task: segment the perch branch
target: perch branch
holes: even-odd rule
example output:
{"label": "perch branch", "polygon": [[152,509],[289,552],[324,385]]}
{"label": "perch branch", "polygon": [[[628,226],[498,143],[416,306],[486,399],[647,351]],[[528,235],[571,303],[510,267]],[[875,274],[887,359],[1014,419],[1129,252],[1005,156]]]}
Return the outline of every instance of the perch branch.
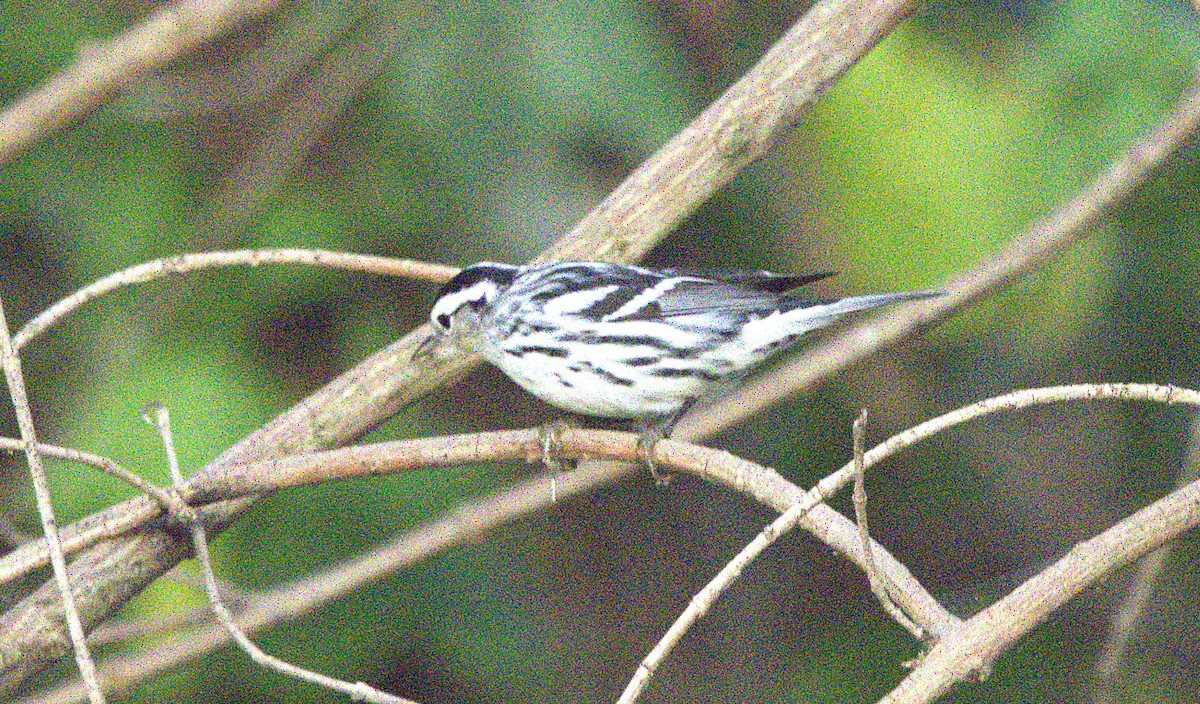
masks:
{"label": "perch branch", "polygon": [[[373,552],[296,583],[279,587],[254,600],[240,620],[249,632],[296,617],[384,575],[455,546],[477,541],[498,525],[549,506],[552,500],[544,477],[522,483],[502,493],[465,504],[447,516],[407,532]],[[322,472],[299,456],[231,470],[227,477],[185,487],[182,494],[192,500],[211,500],[243,481],[262,491],[344,478],[378,474],[385,470],[379,460],[389,454],[392,471],[493,459],[521,459],[541,456],[541,439],[536,429],[399,441],[319,454],[343,465]],[[856,526],[820,502],[852,480],[856,462],[843,467],[805,494],[793,496],[793,488],[769,471],[752,480],[744,468],[752,464],[721,451],[664,439],[656,447],[655,463],[693,473],[749,494],[787,515],[779,518],[705,588],[709,605],[750,560],[797,523],[861,566],[864,560]],[[903,449],[954,426],[991,413],[1014,411],[1032,405],[1087,400],[1140,401],[1200,406],[1200,393],[1192,390],[1141,384],[1106,384],[1024,390],[979,402],[926,422],[885,441],[863,455],[862,466],[868,469]],[[211,625],[174,638],[153,657],[119,658],[104,663],[104,680],[125,686],[226,643],[221,628]],[[559,437],[564,457],[608,455],[638,460],[636,436],[606,431],[568,430]],[[623,463],[617,473],[592,461],[558,478],[560,499],[581,495],[637,469],[639,465]],[[874,543],[872,550],[888,576],[907,607],[924,592],[884,548]],[[963,622],[946,613],[942,623],[928,617],[940,607],[933,601],[920,620],[934,623],[931,632],[939,638],[952,637]],[[82,692],[77,683],[56,690],[45,702],[77,701]],[[707,609],[690,609],[680,619],[697,620]],[[380,453],[375,459],[350,452]]]}

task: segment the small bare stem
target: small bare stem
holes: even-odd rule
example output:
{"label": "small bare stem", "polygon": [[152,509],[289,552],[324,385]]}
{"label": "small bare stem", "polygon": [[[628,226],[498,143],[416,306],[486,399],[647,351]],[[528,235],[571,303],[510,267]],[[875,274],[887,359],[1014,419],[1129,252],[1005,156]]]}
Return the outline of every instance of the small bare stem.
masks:
{"label": "small bare stem", "polygon": [[904,613],[894,602],[889,594],[891,587],[886,577],[877,566],[869,530],[865,484],[864,448],[868,411],[864,408],[853,424],[854,482],[852,496],[861,546],[865,557],[863,566],[873,593],[885,611],[896,621],[905,628],[920,642],[926,638],[925,630],[909,618]]}
{"label": "small bare stem", "polygon": [[78,666],[92,704],[104,704],[105,699],[94,661],[90,653],[68,574],[48,482],[38,449],[36,429],[28,402],[19,355],[10,336],[2,301],[0,299],[0,358],[16,414],[35,494],[37,507],[47,545],[55,579],[63,604],[63,611]]}

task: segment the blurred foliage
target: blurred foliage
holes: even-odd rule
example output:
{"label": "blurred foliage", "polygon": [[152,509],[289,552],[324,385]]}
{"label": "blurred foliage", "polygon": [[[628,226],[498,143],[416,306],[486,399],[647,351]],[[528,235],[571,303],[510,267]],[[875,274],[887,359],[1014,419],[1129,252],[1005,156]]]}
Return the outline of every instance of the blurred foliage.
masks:
{"label": "blurred foliage", "polygon": [[[13,326],[98,276],[156,257],[217,248],[314,246],[463,263],[482,258],[522,261],[564,232],[625,175],[743,73],[806,8],[798,3],[303,3],[147,80],[0,171],[0,293]],[[791,135],[691,218],[651,256],[652,263],[842,271],[829,293],[935,285],[986,257],[1080,188],[1169,109],[1196,71],[1198,17],[1184,2],[1036,2],[929,3],[842,79]],[[260,636],[267,651],[347,679],[364,679],[424,702],[611,701],[673,615],[770,516],[742,499],[682,478],[664,493],[642,477],[527,519]],[[935,414],[1015,387],[1104,380],[1200,385],[1200,201],[1196,146],[1187,147],[1063,259],[924,336],[848,371],[821,389],[712,440],[808,484],[849,457],[849,420],[868,405],[874,440]],[[171,408],[182,461],[191,469],[423,319],[434,287],[297,268],[216,271],[127,290],[90,304],[23,353],[43,439],[104,454],[158,482],[166,480],[161,448],[138,412],[156,400]],[[994,599],[1016,578],[1166,491],[1179,469],[1187,420],[1178,410],[1107,406],[1045,409],[977,423],[934,440],[871,478],[873,529],[934,591]],[[869,701],[890,689],[917,648],[875,607],[860,575],[800,535],[787,537],[756,564],[662,668],[644,701]],[[332,564],[533,470],[517,465],[444,470],[288,492],[269,499],[215,543],[219,572],[243,588],[265,588]],[[1000,660],[992,680],[955,689],[948,702],[1083,700],[1121,579],[1084,594]],[[68,63],[81,45],[117,33],[153,8],[145,3],[12,3],[0,5],[0,97],[6,104]],[[1196,539],[1180,544],[1124,676],[1127,701],[1186,702],[1200,689]],[[526,425],[554,417],[492,371],[482,370],[376,431],[371,439]],[[135,689],[134,701],[337,701],[341,699],[258,669],[227,648]],[[82,468],[53,465],[54,493],[65,523],[130,495],[129,489]],[[22,460],[0,456],[5,519],[26,532],[36,530]],[[127,610],[139,617],[200,602],[194,588],[164,579]],[[353,98],[347,105],[305,92],[332,74]],[[7,407],[3,432],[17,434]]]}

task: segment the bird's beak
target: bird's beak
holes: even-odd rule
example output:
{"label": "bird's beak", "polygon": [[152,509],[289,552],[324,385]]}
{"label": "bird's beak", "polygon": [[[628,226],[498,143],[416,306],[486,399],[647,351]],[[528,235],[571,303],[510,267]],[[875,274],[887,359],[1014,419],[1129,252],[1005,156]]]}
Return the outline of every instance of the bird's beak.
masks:
{"label": "bird's beak", "polygon": [[440,345],[444,336],[431,329],[429,336],[421,342],[411,356],[411,360],[415,362],[424,360],[431,356]]}

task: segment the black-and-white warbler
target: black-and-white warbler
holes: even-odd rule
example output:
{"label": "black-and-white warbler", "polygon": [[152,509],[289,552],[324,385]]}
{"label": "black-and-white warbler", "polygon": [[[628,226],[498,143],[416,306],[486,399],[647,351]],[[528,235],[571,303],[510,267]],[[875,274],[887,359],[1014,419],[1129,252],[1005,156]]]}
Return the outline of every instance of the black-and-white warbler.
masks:
{"label": "black-and-white warbler", "polygon": [[442,288],[429,316],[434,333],[416,353],[424,356],[440,341],[447,340],[462,350],[476,352],[533,395],[553,405],[576,414],[638,420],[664,438],[691,403],[709,396],[722,384],[740,379],[757,364],[798,341],[805,333],[831,324],[845,315],[898,302],[944,295],[944,291],[919,291],[823,299],[803,298],[792,290],[833,274],[781,275],[763,271],[714,270],[710,271],[658,270],[610,263],[568,262],[521,266],[482,262],[465,268]]}

